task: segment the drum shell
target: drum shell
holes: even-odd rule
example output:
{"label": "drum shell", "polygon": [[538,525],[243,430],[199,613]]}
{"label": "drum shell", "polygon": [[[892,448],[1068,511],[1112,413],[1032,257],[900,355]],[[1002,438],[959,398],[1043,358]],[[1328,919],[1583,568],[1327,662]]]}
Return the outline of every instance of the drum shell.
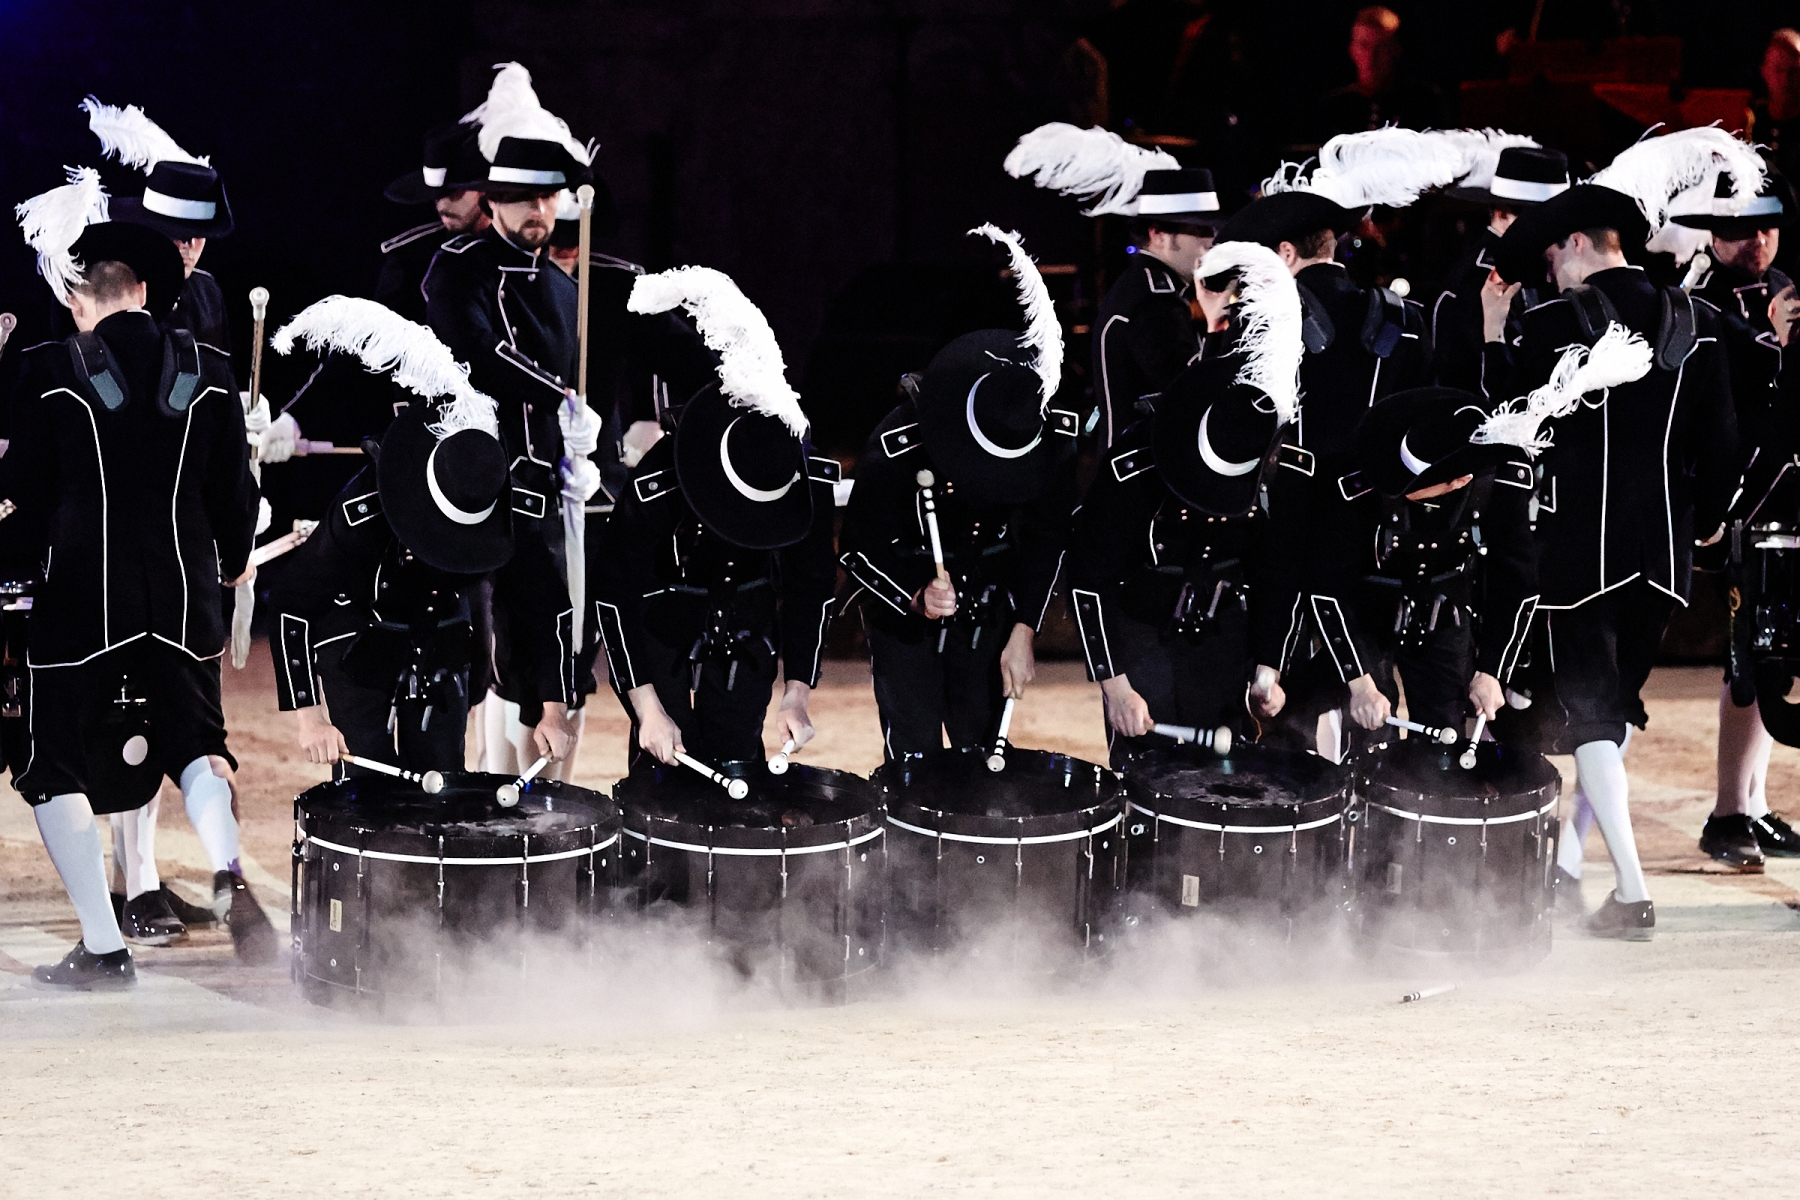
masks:
{"label": "drum shell", "polygon": [[[1499,961],[1532,962],[1548,953],[1552,942],[1554,869],[1560,775],[1544,757],[1488,744],[1481,745],[1475,770],[1464,772],[1456,762],[1457,752],[1404,743],[1358,770],[1358,830],[1352,863],[1357,888],[1354,927],[1371,946],[1399,951]],[[1428,790],[1426,785],[1441,779],[1446,790]]]}
{"label": "drum shell", "polygon": [[[426,797],[414,783],[383,777],[362,776],[320,785],[296,797],[291,925],[294,979],[309,1000],[439,1000],[525,984],[536,946],[561,957],[584,935],[587,919],[608,906],[619,872],[619,817],[608,797],[557,781],[534,780],[516,809],[501,809],[492,797],[509,776],[447,772],[449,787],[443,797]],[[549,811],[574,819],[556,830],[539,829]],[[389,799],[403,816],[383,818],[382,806]],[[440,800],[443,817],[419,820]]]}
{"label": "drum shell", "polygon": [[738,968],[752,974],[762,967],[758,954],[772,950],[776,983],[840,1000],[882,963],[886,944],[886,834],[878,795],[868,781],[853,774],[792,763],[785,775],[772,775],[761,762],[721,764],[720,773],[752,780],[758,796],[791,796],[793,808],[805,809],[808,797],[829,797],[848,806],[847,818],[797,826],[734,824],[703,819],[710,807],[675,805],[686,812],[653,812],[671,796],[716,802],[720,789],[683,767],[663,767],[620,781],[614,792],[623,814],[622,862],[626,887],[639,907],[666,901],[700,913],[708,940],[728,950]]}
{"label": "drum shell", "polygon": [[[1201,747],[1162,748],[1132,757],[1124,772],[1129,801],[1126,817],[1127,884],[1135,901],[1147,901],[1151,910],[1164,915],[1212,915],[1257,924],[1272,924],[1281,936],[1318,935],[1340,928],[1337,915],[1347,908],[1350,894],[1348,865],[1352,836],[1352,773],[1315,756],[1243,743],[1223,758]],[[1191,768],[1218,780],[1205,795],[1171,795],[1152,782],[1160,771]],[[1297,797],[1294,803],[1255,803],[1271,781]]]}
{"label": "drum shell", "polygon": [[[989,772],[986,748],[964,748],[884,764],[872,777],[886,798],[890,830],[891,918],[898,938],[909,947],[936,953],[964,947],[980,954],[992,941],[1018,965],[1059,969],[1104,954],[1119,921],[1120,798],[1117,777],[1105,768],[1066,755],[1010,748],[1004,772]],[[968,811],[981,795],[989,798],[988,808],[1039,809],[1030,815],[1003,816]]]}

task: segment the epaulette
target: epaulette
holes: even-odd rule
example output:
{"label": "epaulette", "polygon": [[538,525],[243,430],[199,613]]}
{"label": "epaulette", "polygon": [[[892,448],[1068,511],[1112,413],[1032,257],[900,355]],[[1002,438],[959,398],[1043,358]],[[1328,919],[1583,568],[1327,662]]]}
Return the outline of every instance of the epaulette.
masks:
{"label": "epaulette", "polygon": [[381,243],[379,249],[384,255],[427,236],[434,231],[441,231],[443,227],[440,221],[432,221],[407,230]]}
{"label": "epaulette", "polygon": [[482,242],[482,235],[465,233],[456,235],[448,240],[440,247],[440,251],[455,254],[461,254]]}
{"label": "epaulette", "polygon": [[355,527],[381,515],[382,510],[378,492],[370,492],[344,500],[342,510],[347,526]]}
{"label": "epaulette", "polygon": [[624,271],[636,275],[642,275],[646,273],[646,268],[638,264],[598,252],[590,252],[589,261],[595,266],[610,269]]}
{"label": "epaulette", "polygon": [[842,465],[835,459],[813,456],[807,458],[809,478],[816,482],[835,484],[842,480]]}
{"label": "epaulette", "polygon": [[1353,471],[1337,479],[1337,485],[1341,496],[1346,502],[1353,501],[1373,491],[1372,486],[1367,483],[1360,471]]}
{"label": "epaulette", "polygon": [[1125,451],[1110,458],[1110,467],[1116,480],[1122,483],[1149,470],[1154,464],[1154,458],[1150,445],[1143,445]]}
{"label": "epaulette", "polygon": [[916,422],[890,429],[881,434],[881,443],[886,456],[891,459],[898,457],[918,447],[921,443],[919,435],[915,432],[918,427]]}
{"label": "epaulette", "polygon": [[638,500],[644,503],[678,491],[680,486],[667,480],[667,470],[659,470],[636,478],[632,481]]}
{"label": "epaulette", "polygon": [[197,349],[208,351],[212,353],[228,360],[230,359],[230,353],[229,351],[195,339],[195,345]]}
{"label": "epaulette", "polygon": [[1052,433],[1073,438],[1078,437],[1080,432],[1079,417],[1077,413],[1068,410],[1050,409],[1047,414],[1047,423]]}
{"label": "epaulette", "polygon": [[1144,269],[1148,290],[1153,294],[1178,294],[1182,289],[1181,283],[1177,282],[1172,272],[1165,269],[1164,273],[1166,286],[1158,286],[1156,269],[1147,265]]}
{"label": "epaulette", "polygon": [[1509,460],[1503,463],[1496,469],[1494,477],[1496,483],[1527,490],[1534,486],[1534,470],[1528,463]]}
{"label": "epaulette", "polygon": [[544,518],[548,510],[547,497],[542,493],[515,485],[511,489],[512,498],[511,502],[513,513],[535,520]]}

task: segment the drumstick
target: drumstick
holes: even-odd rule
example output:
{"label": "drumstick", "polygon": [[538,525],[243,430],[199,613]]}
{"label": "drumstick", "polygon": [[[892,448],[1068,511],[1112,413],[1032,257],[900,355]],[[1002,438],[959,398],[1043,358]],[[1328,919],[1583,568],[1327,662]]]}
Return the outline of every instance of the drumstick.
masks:
{"label": "drumstick", "polygon": [[789,757],[799,749],[798,741],[790,738],[784,744],[781,750],[767,762],[770,773],[777,775],[785,774],[789,767]]}
{"label": "drumstick", "polygon": [[1194,727],[1157,723],[1153,727],[1153,733],[1173,739],[1179,743],[1194,743],[1213,750],[1221,756],[1228,755],[1235,739],[1229,726],[1221,726],[1211,731],[1203,732]]}
{"label": "drumstick", "polygon": [[347,753],[339,755],[340,761],[382,774],[419,783],[426,793],[435,795],[443,791],[445,781],[441,772],[434,770],[421,774],[405,770],[388,764]]}
{"label": "drumstick", "polygon": [[996,773],[1003,771],[1006,765],[1005,755],[1008,745],[1007,739],[1017,698],[1008,697],[1004,704],[998,727],[994,749],[986,761],[986,765],[989,770]]}
{"label": "drumstick", "polygon": [[728,777],[681,751],[675,751],[675,758],[681,764],[688,767],[724,788],[732,799],[741,800],[747,797],[750,787],[745,780]]}
{"label": "drumstick", "polygon": [[1475,727],[1468,746],[1459,760],[1460,767],[1466,770],[1473,769],[1477,760],[1477,747],[1488,719],[1486,713],[1479,713]]}
{"label": "drumstick", "polygon": [[1386,720],[1387,725],[1420,733],[1445,745],[1454,744],[1459,738],[1458,733],[1451,727],[1430,727],[1390,715]]}
{"label": "drumstick", "polygon": [[1448,984],[1429,988],[1424,988],[1405,994],[1401,997],[1400,1003],[1410,1003],[1448,993],[1455,990],[1456,985]]}
{"label": "drumstick", "polygon": [[542,756],[517,779],[512,783],[503,785],[496,789],[496,801],[503,807],[509,808],[517,805],[524,789],[544,768],[551,760],[546,756]]}
{"label": "drumstick", "polygon": [[[945,563],[936,511],[933,489],[936,479],[930,470],[922,469],[916,473],[915,479],[921,490],[922,504],[934,561],[937,579],[949,583],[949,577]],[[947,626],[941,626],[938,642],[938,653],[943,652],[947,635]]]}

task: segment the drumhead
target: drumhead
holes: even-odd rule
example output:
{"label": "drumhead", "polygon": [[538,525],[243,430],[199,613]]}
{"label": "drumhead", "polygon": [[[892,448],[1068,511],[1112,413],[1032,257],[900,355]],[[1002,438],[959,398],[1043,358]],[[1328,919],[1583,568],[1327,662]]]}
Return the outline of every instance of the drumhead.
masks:
{"label": "drumhead", "polygon": [[725,789],[686,767],[662,765],[619,781],[613,790],[628,834],[687,849],[790,851],[802,849],[820,851],[867,839],[881,829],[881,797],[870,781],[851,773],[791,763],[785,775],[771,774],[762,760],[721,763],[719,773],[750,782],[750,794],[742,801],[730,799]]}
{"label": "drumhead", "polygon": [[1213,829],[1262,828],[1290,829],[1325,824],[1342,815],[1349,805],[1352,777],[1349,770],[1313,754],[1242,743],[1224,757],[1198,746],[1180,746],[1143,752],[1127,761],[1124,776],[1131,807],[1138,812]]}
{"label": "drumhead", "polygon": [[919,757],[886,763],[871,776],[887,803],[890,824],[924,833],[998,838],[1005,840],[1095,832],[1116,822],[1119,812],[1117,775],[1098,764],[1051,752],[1010,748],[1003,772],[989,771],[987,747],[944,749]]}
{"label": "drumhead", "polygon": [[1533,815],[1556,804],[1560,791],[1560,774],[1543,755],[1491,742],[1479,745],[1475,767],[1464,771],[1458,762],[1464,746],[1443,747],[1408,739],[1392,744],[1360,765],[1358,792],[1363,799],[1398,810],[1396,816],[1423,815],[1473,821]]}
{"label": "drumhead", "polygon": [[515,808],[501,808],[495,797],[496,789],[514,779],[500,774],[445,772],[446,790],[436,795],[427,794],[415,783],[383,776],[358,776],[315,786],[295,799],[295,820],[301,839],[346,852],[432,862],[440,859],[534,861],[602,847],[617,839],[620,823],[616,809],[605,795],[558,781],[534,780]]}

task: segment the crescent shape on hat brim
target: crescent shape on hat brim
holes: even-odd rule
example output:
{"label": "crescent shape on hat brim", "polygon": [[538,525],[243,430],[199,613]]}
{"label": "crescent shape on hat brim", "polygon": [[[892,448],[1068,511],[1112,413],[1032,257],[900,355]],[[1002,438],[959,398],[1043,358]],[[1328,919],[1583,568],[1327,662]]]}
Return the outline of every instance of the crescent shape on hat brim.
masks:
{"label": "crescent shape on hat brim", "polygon": [[975,413],[975,404],[978,388],[990,376],[984,373],[970,386],[966,402],[966,419],[971,435],[984,452],[998,458],[1010,460],[1025,457],[1042,442],[1042,428],[1025,446],[1014,449],[1002,447],[988,438],[980,428]]}
{"label": "crescent shape on hat brim", "polygon": [[1212,411],[1210,404],[1198,423],[1197,449],[1206,466],[1219,475],[1230,477],[1242,476],[1258,468],[1264,460],[1260,457],[1238,462],[1227,461],[1212,448],[1208,433],[1208,424]]}
{"label": "crescent shape on hat brim", "polygon": [[729,451],[729,443],[731,432],[743,417],[736,417],[728,424],[719,441],[721,466],[727,480],[736,491],[747,499],[760,503],[771,503],[785,497],[802,475],[798,472],[779,489],[760,489],[752,487],[739,475],[731,461]]}

